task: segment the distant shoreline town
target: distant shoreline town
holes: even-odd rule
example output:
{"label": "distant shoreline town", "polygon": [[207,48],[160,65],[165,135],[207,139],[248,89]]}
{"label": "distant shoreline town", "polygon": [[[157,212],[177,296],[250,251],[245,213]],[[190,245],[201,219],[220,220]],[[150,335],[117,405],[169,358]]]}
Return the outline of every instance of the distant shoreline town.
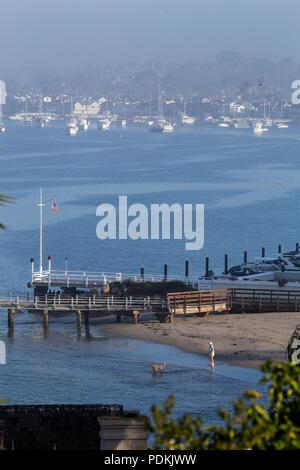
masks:
{"label": "distant shoreline town", "polygon": [[173,132],[174,126],[185,125],[217,125],[221,127],[247,128],[254,127],[259,122],[262,128],[300,124],[300,109],[292,98],[298,92],[293,89],[299,75],[299,65],[288,58],[275,63],[266,59],[246,58],[236,52],[221,52],[212,63],[191,62],[183,64],[165,64],[155,61],[142,64],[131,64],[115,66],[95,66],[70,73],[63,73],[42,78],[39,74],[24,73],[13,76],[1,77],[6,83],[7,91],[6,102],[0,111],[0,125],[7,119],[19,122],[23,125],[35,125],[43,127],[55,119],[65,120],[67,133],[74,135],[79,130],[87,130],[90,124],[94,124],[102,130],[108,130],[112,124],[125,128],[127,123],[149,124],[152,131]]}

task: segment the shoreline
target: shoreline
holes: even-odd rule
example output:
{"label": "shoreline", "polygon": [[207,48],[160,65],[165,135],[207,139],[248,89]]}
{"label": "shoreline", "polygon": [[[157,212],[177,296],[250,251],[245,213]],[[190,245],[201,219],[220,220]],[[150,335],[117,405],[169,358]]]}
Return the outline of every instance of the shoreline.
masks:
{"label": "shoreline", "polygon": [[176,318],[174,323],[160,323],[152,316],[135,325],[128,321],[113,324],[109,323],[103,324],[104,333],[112,336],[143,340],[155,343],[164,344],[176,347],[186,352],[197,354],[208,357],[208,342],[213,340],[216,353],[215,359],[232,366],[237,366],[246,368],[257,369],[268,359],[280,361],[285,361],[285,350],[290,337],[300,320],[300,313],[294,312],[270,312],[272,313],[222,314],[212,314],[205,318],[194,317]]}

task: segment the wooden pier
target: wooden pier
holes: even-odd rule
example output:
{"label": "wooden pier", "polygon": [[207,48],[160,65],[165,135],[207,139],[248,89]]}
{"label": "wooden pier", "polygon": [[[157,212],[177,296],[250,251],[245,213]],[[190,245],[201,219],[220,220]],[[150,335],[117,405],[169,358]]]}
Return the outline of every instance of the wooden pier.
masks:
{"label": "wooden pier", "polygon": [[289,311],[300,312],[300,291],[242,288],[227,290],[217,290],[195,291],[168,293],[165,297],[116,297],[112,295],[80,295],[70,296],[57,294],[48,294],[34,297],[26,296],[14,296],[0,297],[0,309],[6,309],[8,313],[8,333],[11,338],[14,334],[15,316],[25,311],[41,314],[45,338],[48,334],[49,322],[49,315],[53,316],[57,313],[74,313],[76,319],[78,339],[82,339],[82,325],[85,329],[86,337],[90,337],[90,314],[92,313],[102,316],[109,314],[114,314],[117,322],[122,322],[123,317],[130,318],[135,325],[148,314],[153,314],[161,322],[173,322],[176,317],[195,315],[206,317],[210,312],[236,313],[240,312],[244,313],[278,311],[284,312]]}
{"label": "wooden pier", "polygon": [[252,312],[265,312],[276,311],[280,312],[289,311],[300,312],[300,292],[299,290],[265,289],[237,288],[231,290],[232,302],[232,311],[238,311],[243,313]]}
{"label": "wooden pier", "polygon": [[48,334],[49,318],[49,314],[54,315],[59,312],[64,313],[75,313],[77,326],[78,338],[81,338],[82,320],[82,315],[84,318],[84,322],[87,338],[89,335],[89,314],[93,312],[100,315],[115,314],[117,322],[121,322],[123,317],[130,317],[135,325],[143,315],[153,313],[160,322],[173,322],[176,315],[206,315],[211,312],[216,311],[223,311],[228,312],[231,307],[231,295],[226,291],[191,291],[181,293],[173,293],[169,294],[165,297],[138,297],[91,296],[77,295],[74,297],[47,294],[43,296],[37,296],[30,298],[29,295],[25,296],[10,296],[6,298],[0,297],[0,309],[7,309],[8,313],[8,320],[9,336],[13,336],[14,326],[15,314],[21,313],[25,310],[31,313],[40,313],[43,318],[43,323],[45,338]]}

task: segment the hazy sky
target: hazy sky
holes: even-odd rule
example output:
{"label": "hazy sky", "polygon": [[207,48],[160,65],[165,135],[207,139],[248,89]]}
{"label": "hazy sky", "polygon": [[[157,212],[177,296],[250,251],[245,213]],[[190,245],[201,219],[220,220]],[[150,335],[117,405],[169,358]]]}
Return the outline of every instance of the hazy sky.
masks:
{"label": "hazy sky", "polygon": [[232,50],[243,52],[246,56],[266,57],[275,60],[290,56],[300,62],[299,45],[299,36],[300,0],[104,0],[0,0],[0,44],[1,62],[0,67],[8,71],[19,70],[23,68],[64,69],[94,64],[119,63],[157,59],[180,62],[191,59],[200,60],[212,60],[219,51]]}

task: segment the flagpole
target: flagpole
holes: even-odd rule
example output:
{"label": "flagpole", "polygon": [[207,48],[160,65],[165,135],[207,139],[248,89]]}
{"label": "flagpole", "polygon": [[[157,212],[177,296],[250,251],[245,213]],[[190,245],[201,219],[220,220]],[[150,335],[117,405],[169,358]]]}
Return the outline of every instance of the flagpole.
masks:
{"label": "flagpole", "polygon": [[40,209],[40,274],[42,274],[43,268],[43,205],[42,192],[42,188],[40,188],[40,205],[39,203]]}
{"label": "flagpole", "polygon": [[40,188],[40,200],[39,204],[37,204],[40,209],[40,259],[39,266],[40,274],[44,273],[43,272],[43,206],[45,206],[47,202],[52,202],[52,205],[55,206],[55,211],[58,212],[58,209],[53,200],[54,199],[50,199],[48,200],[43,202],[43,197],[42,188]]}

